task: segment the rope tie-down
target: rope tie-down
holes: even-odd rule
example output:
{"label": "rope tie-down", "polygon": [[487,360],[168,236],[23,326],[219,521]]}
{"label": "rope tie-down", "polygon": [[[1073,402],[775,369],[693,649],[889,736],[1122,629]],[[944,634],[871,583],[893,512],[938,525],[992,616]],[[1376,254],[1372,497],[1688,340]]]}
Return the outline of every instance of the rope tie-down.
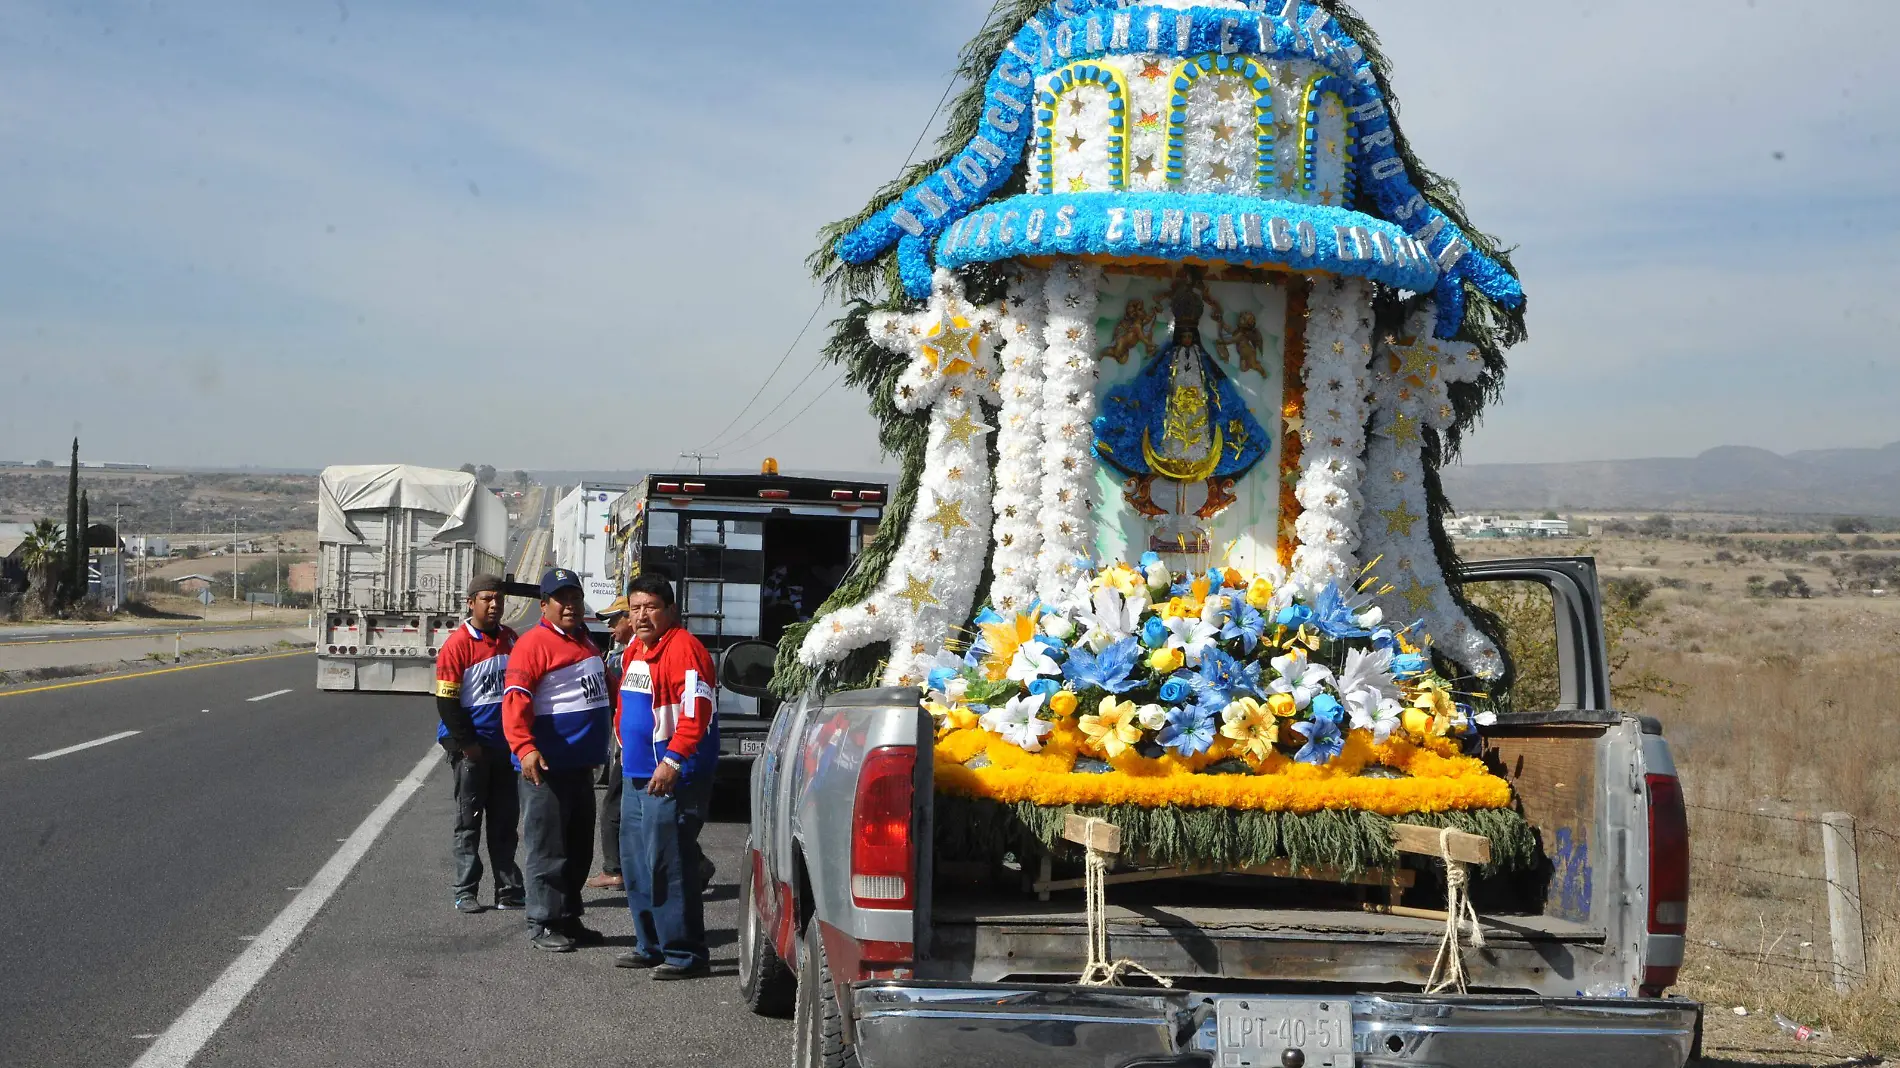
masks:
{"label": "rope tie-down", "polygon": [[1108,941],[1108,922],[1106,898],[1107,852],[1097,847],[1097,829],[1113,826],[1091,816],[1085,820],[1080,838],[1085,850],[1085,904],[1087,924],[1088,960],[1078,981],[1083,986],[1119,986],[1124,972],[1137,972],[1167,988],[1172,986],[1171,980],[1156,974],[1129,958],[1110,960]]}
{"label": "rope tie-down", "polygon": [[1484,948],[1485,942],[1479,918],[1469,896],[1469,871],[1467,865],[1454,858],[1452,852],[1454,830],[1445,827],[1439,834],[1439,854],[1446,867],[1447,891],[1444,931],[1426,987],[1426,994],[1438,994],[1454,989],[1461,994],[1467,992],[1467,977],[1463,960],[1460,927],[1469,924],[1469,948]]}

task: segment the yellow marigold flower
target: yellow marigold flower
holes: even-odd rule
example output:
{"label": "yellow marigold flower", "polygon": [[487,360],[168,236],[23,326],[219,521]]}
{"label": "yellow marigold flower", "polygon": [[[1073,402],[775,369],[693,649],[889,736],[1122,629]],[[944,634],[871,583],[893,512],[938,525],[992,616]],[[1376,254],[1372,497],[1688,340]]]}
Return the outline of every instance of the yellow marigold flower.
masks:
{"label": "yellow marigold flower", "polygon": [[1183,650],[1179,648],[1164,648],[1153,652],[1149,659],[1149,665],[1156,672],[1166,674],[1180,669],[1185,664],[1185,655]]}
{"label": "yellow marigold flower", "polygon": [[1276,716],[1289,718],[1295,715],[1298,711],[1296,699],[1291,695],[1284,693],[1273,693],[1267,700],[1268,707]]}
{"label": "yellow marigold flower", "polygon": [[1097,713],[1081,716],[1078,726],[1098,750],[1113,759],[1140,740],[1142,732],[1135,718],[1136,705],[1131,701],[1118,701],[1112,695],[1103,697]]}
{"label": "yellow marigold flower", "polygon": [[1274,587],[1272,583],[1264,578],[1257,577],[1248,585],[1246,597],[1248,604],[1257,610],[1264,610],[1269,607],[1274,593]]}
{"label": "yellow marigold flower", "polygon": [[1049,697],[1048,707],[1057,719],[1064,719],[1074,714],[1078,701],[1076,693],[1067,689],[1058,691]]}
{"label": "yellow marigold flower", "polygon": [[1238,743],[1237,748],[1255,763],[1265,761],[1278,737],[1278,723],[1272,711],[1264,704],[1256,699],[1244,697],[1227,706],[1223,713],[1224,722],[1220,731],[1221,735]]}

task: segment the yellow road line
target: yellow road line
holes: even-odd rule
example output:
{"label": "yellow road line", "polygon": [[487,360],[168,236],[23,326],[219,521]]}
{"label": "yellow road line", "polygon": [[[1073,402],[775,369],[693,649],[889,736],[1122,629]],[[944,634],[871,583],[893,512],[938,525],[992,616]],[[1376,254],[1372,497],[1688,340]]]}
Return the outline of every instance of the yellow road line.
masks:
{"label": "yellow road line", "polygon": [[65,689],[215,667],[300,656],[314,655],[314,650],[300,650],[293,652],[279,653],[212,661],[204,663],[178,666],[142,672],[85,679],[23,689],[0,691],[0,698]]}
{"label": "yellow road line", "polygon": [[146,639],[158,640],[175,634],[185,636],[233,633],[246,631],[291,630],[302,630],[310,628],[289,621],[280,625],[268,623],[205,628],[180,627],[155,633],[131,634],[105,634],[67,638],[54,638],[12,642],[0,642],[0,648],[105,641],[128,641]]}

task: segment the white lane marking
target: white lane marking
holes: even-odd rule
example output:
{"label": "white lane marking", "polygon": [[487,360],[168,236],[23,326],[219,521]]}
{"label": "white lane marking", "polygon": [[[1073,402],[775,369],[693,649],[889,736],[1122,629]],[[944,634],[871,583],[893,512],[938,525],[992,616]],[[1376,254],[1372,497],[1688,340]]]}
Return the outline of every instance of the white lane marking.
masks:
{"label": "white lane marking", "polygon": [[428,752],[364,820],[313,878],[206,990],[183,1012],[135,1063],[132,1068],[185,1068],[328,902],[443,755],[441,748],[431,743]]}
{"label": "white lane marking", "polygon": [[43,761],[52,759],[133,736],[142,732],[136,730],[130,730],[119,733],[29,757],[32,761]]}
{"label": "white lane marking", "polygon": [[247,699],[248,703],[260,702],[281,695],[292,693],[294,690],[286,688],[274,691]]}

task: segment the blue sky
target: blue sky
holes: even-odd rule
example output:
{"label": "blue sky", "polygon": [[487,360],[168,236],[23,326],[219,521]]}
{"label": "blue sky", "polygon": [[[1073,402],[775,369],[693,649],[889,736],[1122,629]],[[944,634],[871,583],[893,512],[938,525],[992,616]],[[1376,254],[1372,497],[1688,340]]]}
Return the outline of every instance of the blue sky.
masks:
{"label": "blue sky", "polygon": [[[0,458],[58,457],[77,425],[91,457],[181,464],[295,466],[391,460],[568,469],[660,464],[714,436],[790,344],[818,298],[801,265],[819,224],[849,213],[898,169],[938,100],[956,52],[988,10],[980,0],[687,4],[373,4],[349,1],[0,3]],[[1361,0],[1391,57],[1406,130],[1426,162],[1461,181],[1475,221],[1514,245],[1531,299],[1532,341],[1514,351],[1505,395],[1467,446],[1469,460],[1559,460],[1690,454],[1721,443],[1793,448],[1875,445],[1900,437],[1900,317],[1886,291],[1900,275],[1900,89],[1884,74],[1900,45],[1900,3],[1719,0],[1568,2]],[[724,451],[730,465],[773,453],[793,467],[862,468],[878,463],[863,400],[814,367],[823,315],[764,393],[761,409],[785,401],[751,437]]]}

